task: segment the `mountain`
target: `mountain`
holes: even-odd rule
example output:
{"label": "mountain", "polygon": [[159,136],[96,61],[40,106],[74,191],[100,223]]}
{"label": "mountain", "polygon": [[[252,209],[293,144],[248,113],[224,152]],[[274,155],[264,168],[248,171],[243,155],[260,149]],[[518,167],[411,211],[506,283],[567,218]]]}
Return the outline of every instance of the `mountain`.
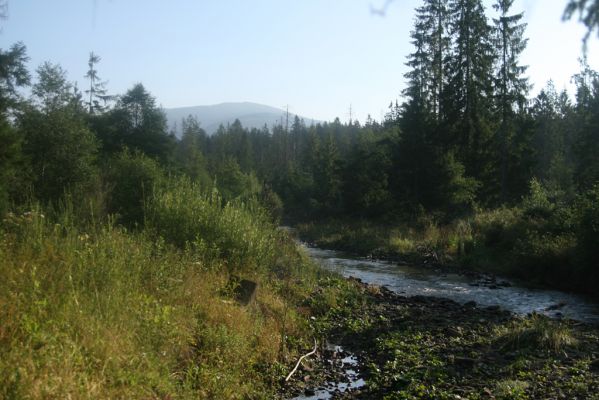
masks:
{"label": "mountain", "polygon": [[[248,102],[238,102],[236,103],[225,103],[214,105],[198,106],[163,109],[167,117],[169,130],[174,130],[177,137],[181,137],[181,121],[189,115],[195,116],[200,123],[202,128],[210,135],[216,132],[220,124],[226,125],[231,124],[238,118],[243,126],[249,128],[262,128],[265,124],[270,128],[274,125],[282,122],[285,123],[285,110],[265,105]],[[315,120],[299,116],[308,125],[319,122]],[[292,123],[295,114],[289,113],[289,123]]]}

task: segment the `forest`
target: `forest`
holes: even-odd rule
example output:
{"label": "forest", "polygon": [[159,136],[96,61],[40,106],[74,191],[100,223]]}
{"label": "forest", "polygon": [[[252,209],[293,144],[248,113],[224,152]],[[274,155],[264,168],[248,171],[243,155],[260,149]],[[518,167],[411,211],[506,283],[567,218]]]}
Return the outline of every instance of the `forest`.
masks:
{"label": "forest", "polygon": [[[278,225],[292,225],[306,241],[372,258],[397,259],[518,278],[530,284],[599,296],[599,73],[590,68],[581,42],[580,71],[572,77],[576,94],[558,90],[550,80],[534,98],[521,57],[527,46],[525,16],[512,11],[513,0],[495,0],[492,19],[480,0],[424,0],[417,9],[410,40],[414,48],[407,61],[406,89],[389,104],[385,119],[311,124],[283,115],[280,124],[249,130],[237,121],[208,136],[192,115],[181,121],[182,137],[168,131],[166,116],[149,90],[140,82],[118,96],[108,92],[99,54],[89,53],[86,88],[78,88],[60,65],[46,62],[29,72],[27,46],[20,42],[0,51],[0,368],[0,397],[5,398],[241,398],[273,398],[279,395],[290,364],[316,338],[344,329],[364,337],[381,333],[372,327],[392,317],[373,306],[377,293],[316,267]],[[448,398],[457,382],[434,374],[438,366],[428,366],[427,374],[400,378],[372,373],[371,399],[405,389],[396,398]],[[572,331],[541,319],[515,321],[477,311],[471,314],[503,324],[491,334],[503,337],[529,331],[549,333],[549,344],[540,339],[522,352],[543,350],[550,359],[576,341]],[[599,6],[585,0],[571,0],[565,11],[565,18],[580,18],[590,32],[584,41],[595,39]],[[567,370],[568,379],[589,378],[564,389],[572,395],[590,395],[594,389],[593,360],[584,358],[579,371]],[[252,279],[263,288],[252,312],[233,301],[240,279]],[[524,393],[538,399],[550,392],[535,384],[509,393]],[[387,337],[376,345],[381,357],[386,346],[406,350],[406,343]],[[517,372],[502,370],[496,388],[507,386]],[[374,318],[365,322],[351,312],[366,306]],[[480,394],[489,382],[477,375],[470,383]],[[591,354],[599,348],[594,333],[586,333]],[[422,393],[422,381],[434,385]],[[481,326],[474,336],[489,335]],[[418,357],[429,357],[419,345]],[[584,345],[574,357],[584,357]]]}

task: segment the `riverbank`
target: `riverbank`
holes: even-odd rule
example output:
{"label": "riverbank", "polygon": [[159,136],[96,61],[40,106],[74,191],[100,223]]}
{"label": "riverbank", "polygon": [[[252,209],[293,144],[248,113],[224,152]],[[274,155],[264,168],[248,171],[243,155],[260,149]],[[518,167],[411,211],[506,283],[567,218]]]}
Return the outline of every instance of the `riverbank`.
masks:
{"label": "riverbank", "polygon": [[[334,398],[371,399],[526,399],[530,398],[557,399],[599,399],[599,328],[572,321],[553,321],[539,315],[517,317],[496,307],[479,308],[474,304],[461,305],[450,300],[430,297],[404,297],[379,287],[363,284],[355,280],[349,280],[359,292],[360,301],[352,303],[351,307],[334,308],[316,318],[314,324],[319,330],[327,333],[328,340],[339,344],[357,356],[359,363],[357,368],[367,385],[352,391],[337,392]],[[328,369],[317,366],[334,364],[331,354],[323,353],[319,357],[308,362],[295,377],[293,385],[296,394],[303,391],[308,395],[317,390],[332,376]],[[324,377],[318,375],[324,370]]]}
{"label": "riverbank", "polygon": [[[342,298],[358,298],[357,292],[349,282],[316,266],[286,233],[279,230],[261,210],[240,202],[223,203],[214,193],[206,194],[184,182],[157,192],[146,203],[146,225],[130,230],[101,219],[85,224],[68,210],[57,212],[36,207],[21,213],[10,213],[0,220],[0,326],[0,399],[76,398],[81,399],[271,399],[277,395],[301,351],[313,342],[314,332],[310,315],[337,307]],[[315,290],[322,294],[313,298]]]}
{"label": "riverbank", "polygon": [[[599,391],[597,330],[583,324],[550,321],[538,316],[521,319],[495,308],[482,309],[442,299],[398,296],[381,288],[342,278],[314,265],[287,235],[241,205],[230,204],[223,210],[218,202],[180,191],[161,194],[149,205],[152,214],[143,230],[132,232],[109,223],[83,227],[77,226],[69,215],[47,217],[39,210],[6,217],[0,230],[0,270],[4,279],[0,283],[0,398],[174,398],[263,399],[315,393],[329,382],[346,382],[348,369],[353,369],[365,381],[339,396],[368,399],[387,398],[484,398],[489,391],[498,398],[508,392],[533,398],[590,398]],[[314,338],[320,347],[316,357],[304,363],[288,384],[283,381],[299,357],[312,349]],[[174,236],[165,234],[175,229],[181,239],[186,232],[205,232],[204,240],[178,246]],[[244,300],[234,275],[257,284],[258,291]],[[350,368],[339,363],[353,354],[357,364]],[[187,218],[199,206],[207,219]],[[343,346],[343,353],[326,343]]]}
{"label": "riverbank", "polygon": [[544,287],[589,295],[595,298],[599,297],[596,284],[599,274],[592,266],[584,264],[578,250],[580,246],[572,232],[558,227],[558,222],[530,216],[517,209],[503,209],[486,212],[481,212],[468,219],[462,219],[443,225],[426,220],[411,225],[386,223],[360,220],[333,219],[299,224],[295,226],[297,234],[301,240],[321,248],[339,250],[362,257],[385,260],[475,276],[496,275],[519,280],[533,287]]}

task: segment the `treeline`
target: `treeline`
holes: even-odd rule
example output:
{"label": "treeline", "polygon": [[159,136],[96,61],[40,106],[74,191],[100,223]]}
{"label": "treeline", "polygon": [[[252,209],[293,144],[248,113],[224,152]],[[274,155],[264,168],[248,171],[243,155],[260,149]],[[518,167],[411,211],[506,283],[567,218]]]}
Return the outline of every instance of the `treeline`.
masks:
{"label": "treeline", "polygon": [[[115,215],[120,223],[130,227],[144,222],[143,201],[151,197],[152,191],[172,178],[185,175],[198,182],[207,193],[215,187],[222,195],[224,202],[239,198],[256,198],[263,188],[254,174],[229,157],[213,162],[205,155],[210,141],[196,122],[190,119],[184,124],[186,133],[181,141],[168,131],[166,118],[153,97],[141,84],[137,84],[121,96],[108,96],[96,69],[100,58],[92,53],[89,60],[89,89],[82,91],[67,79],[66,72],[59,66],[47,62],[37,68],[34,80],[26,67],[27,57],[25,45],[17,43],[7,51],[0,51],[0,169],[0,215],[37,202],[50,209],[59,209],[68,203],[74,205],[79,216],[84,219]],[[30,87],[30,95],[27,99],[22,94],[25,87]]]}
{"label": "treeline", "polygon": [[498,1],[495,5],[497,17],[489,20],[480,0],[451,1],[428,0],[418,10],[412,37],[415,50],[409,57],[408,87],[404,92],[404,102],[391,104],[385,120],[380,123],[369,120],[363,125],[354,120],[342,125],[338,120],[331,123],[307,127],[298,118],[284,126],[276,126],[271,130],[244,130],[237,124],[220,130],[210,141],[214,147],[205,149],[209,157],[234,157],[245,172],[254,171],[281,196],[288,212],[295,216],[348,215],[367,217],[410,217],[416,212],[434,213],[447,219],[467,214],[475,209],[518,204],[529,191],[531,180],[536,179],[554,196],[571,200],[579,193],[590,190],[599,178],[597,153],[599,76],[581,58],[581,71],[573,77],[576,87],[575,97],[571,99],[566,91],[558,92],[551,82],[534,98],[528,98],[530,86],[518,58],[526,46],[524,15],[510,13],[511,1]]}
{"label": "treeline", "polygon": [[[157,174],[185,174],[207,186],[216,185],[226,199],[259,196],[279,213],[284,205],[287,216],[297,219],[309,219],[326,215],[405,219],[431,213],[446,220],[465,215],[476,209],[518,204],[529,191],[530,181],[536,178],[551,195],[567,201],[592,188],[599,178],[599,75],[581,59],[581,71],[573,77],[576,87],[575,98],[556,90],[551,81],[534,99],[527,98],[530,87],[519,58],[526,45],[524,15],[510,13],[511,0],[498,0],[494,6],[496,17],[489,19],[480,0],[425,0],[417,10],[412,39],[415,51],[408,58],[407,86],[401,102],[392,103],[383,122],[336,121],[308,127],[298,118],[281,125],[248,130],[236,122],[208,136],[192,116],[182,121],[182,139],[168,132],[165,115],[141,83],[120,96],[109,96],[97,71],[99,56],[90,54],[87,89],[82,92],[68,80],[62,67],[46,63],[40,66],[28,100],[21,97],[17,88],[30,84],[25,47],[20,43],[0,55],[2,65],[1,106],[3,151],[0,181],[0,210],[29,197],[55,203],[65,194],[96,193],[95,206],[138,222],[141,216],[128,216],[131,199],[116,200],[125,194],[110,193],[123,187],[132,174],[146,174],[149,181]],[[128,165],[126,176],[119,176],[117,163],[135,163],[142,171]]]}

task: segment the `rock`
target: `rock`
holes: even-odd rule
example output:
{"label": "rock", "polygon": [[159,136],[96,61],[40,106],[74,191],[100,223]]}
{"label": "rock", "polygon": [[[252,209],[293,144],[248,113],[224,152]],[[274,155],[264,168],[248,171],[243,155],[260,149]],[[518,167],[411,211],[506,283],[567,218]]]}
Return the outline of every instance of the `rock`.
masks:
{"label": "rock", "polygon": [[474,301],[469,301],[465,303],[464,306],[467,307],[475,308],[477,305],[478,304]]}
{"label": "rock", "polygon": [[235,295],[237,300],[242,304],[246,306],[254,302],[256,296],[256,292],[258,287],[258,283],[248,280],[244,279],[239,282],[239,285],[235,289]]}
{"label": "rock", "polygon": [[496,311],[500,311],[501,309],[501,307],[497,305],[492,305],[487,307],[486,306],[486,310],[495,312]]}
{"label": "rock", "polygon": [[304,391],[304,394],[307,396],[314,396],[316,394],[314,389],[310,388],[306,388]]}

